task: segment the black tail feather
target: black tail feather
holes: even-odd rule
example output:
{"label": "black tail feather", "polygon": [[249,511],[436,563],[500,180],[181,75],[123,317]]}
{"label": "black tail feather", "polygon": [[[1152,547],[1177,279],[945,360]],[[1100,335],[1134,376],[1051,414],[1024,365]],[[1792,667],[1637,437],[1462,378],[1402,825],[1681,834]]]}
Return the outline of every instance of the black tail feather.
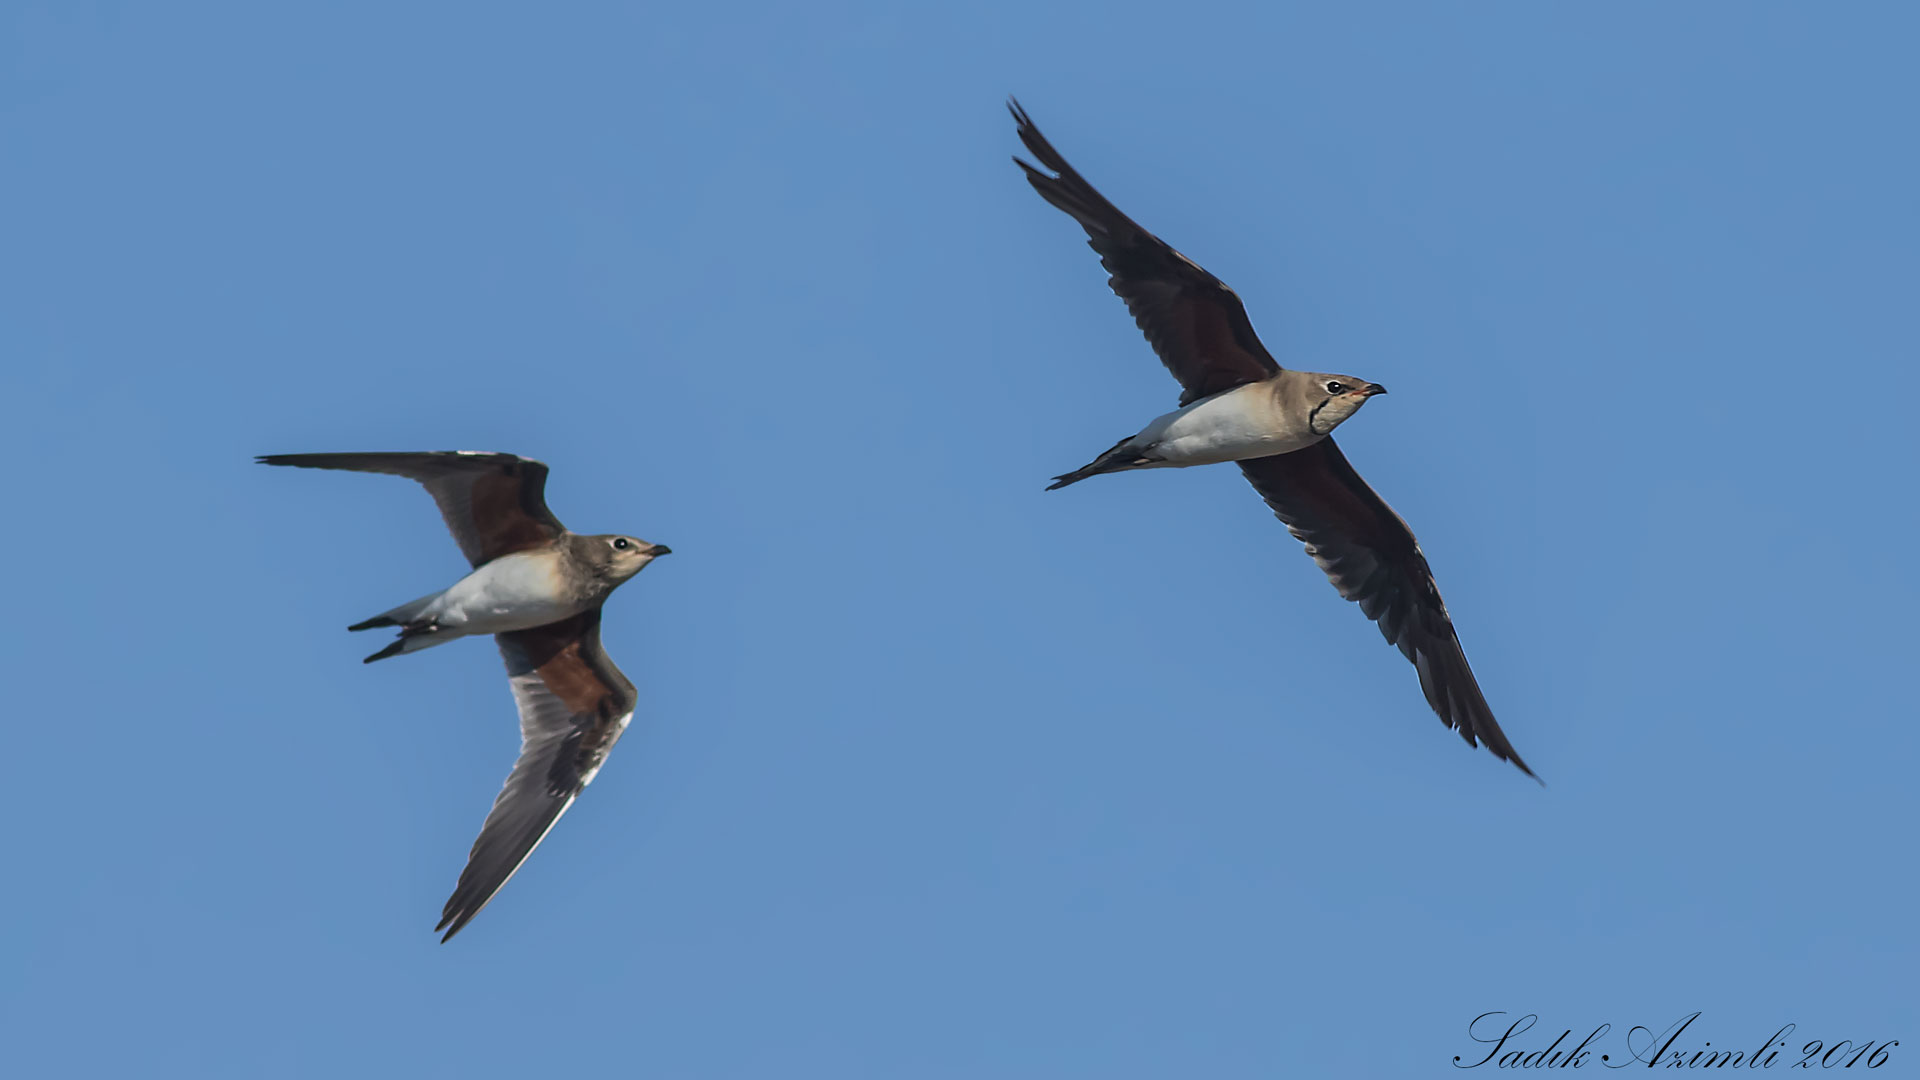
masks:
{"label": "black tail feather", "polygon": [[404,651],[408,640],[437,633],[439,628],[432,620],[425,620],[407,623],[401,623],[382,616],[350,628],[350,630],[366,629],[382,625],[399,626],[400,630],[397,638],[385,648],[363,659],[363,663],[369,663],[396,655]]}
{"label": "black tail feather", "polygon": [[1049,484],[1045,490],[1049,491],[1058,489],[1076,483],[1099,473],[1099,463],[1094,463],[1069,473],[1053,477],[1053,483]]}
{"label": "black tail feather", "polygon": [[381,650],[364,658],[362,663],[370,663],[400,654],[404,648],[407,640],[404,636],[397,639]]}
{"label": "black tail feather", "polygon": [[1051,478],[1055,481],[1045,489],[1050,491],[1076,483],[1092,476],[1151,464],[1159,459],[1132,453],[1123,453],[1122,449],[1134,438],[1130,436],[1121,440],[1089,464],[1071,472]]}

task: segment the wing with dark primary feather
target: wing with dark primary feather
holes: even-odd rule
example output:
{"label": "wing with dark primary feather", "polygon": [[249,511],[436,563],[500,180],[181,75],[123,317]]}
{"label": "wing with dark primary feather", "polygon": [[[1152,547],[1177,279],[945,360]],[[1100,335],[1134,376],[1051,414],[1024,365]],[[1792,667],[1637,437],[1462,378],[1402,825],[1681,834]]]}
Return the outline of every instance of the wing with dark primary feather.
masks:
{"label": "wing with dark primary feather", "polygon": [[1229,287],[1128,218],[1081,177],[1044,138],[1017,102],[1008,102],[1022,140],[1041,165],[1059,175],[1053,176],[1016,157],[1030,184],[1042,197],[1080,222],[1110,275],[1109,286],[1123,299],[1158,356],[1183,387],[1182,406],[1209,395],[1274,376],[1281,369],[1257,337],[1238,297]]}
{"label": "wing with dark primary feather", "polygon": [[545,545],[566,532],[544,503],[544,486],[549,468],[541,462],[504,453],[465,451],[291,454],[259,456],[263,464],[381,473],[405,477],[423,484],[434,499],[448,527],[470,563],[475,567],[509,553]]}
{"label": "wing with dark primary feather", "polygon": [[1424,694],[1437,715],[1473,746],[1477,738],[1496,756],[1535,776],[1506,739],[1473,675],[1423,552],[1406,524],[1359,476],[1330,437],[1303,450],[1239,462],[1250,482],[1346,599],[1354,601],[1416,667]]}
{"label": "wing with dark primary feather", "polygon": [[596,609],[549,626],[497,635],[521,718],[522,750],[485,823],[436,930],[445,930],[444,942],[459,932],[511,878],[592,779],[629,722],[638,697],[634,687],[605,654],[600,642],[601,611]]}

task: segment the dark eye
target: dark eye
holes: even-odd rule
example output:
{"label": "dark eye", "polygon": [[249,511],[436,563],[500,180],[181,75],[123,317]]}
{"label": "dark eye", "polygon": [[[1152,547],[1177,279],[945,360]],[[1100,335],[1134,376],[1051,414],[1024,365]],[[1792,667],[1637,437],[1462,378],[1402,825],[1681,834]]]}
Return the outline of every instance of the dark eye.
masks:
{"label": "dark eye", "polygon": [[1347,388],[1346,384],[1336,380],[1333,380],[1326,383],[1326,391],[1332,394],[1338,394],[1346,392]]}
{"label": "dark eye", "polygon": [[624,538],[617,538],[612,542],[612,546],[617,550],[626,550],[631,546],[629,541]]}

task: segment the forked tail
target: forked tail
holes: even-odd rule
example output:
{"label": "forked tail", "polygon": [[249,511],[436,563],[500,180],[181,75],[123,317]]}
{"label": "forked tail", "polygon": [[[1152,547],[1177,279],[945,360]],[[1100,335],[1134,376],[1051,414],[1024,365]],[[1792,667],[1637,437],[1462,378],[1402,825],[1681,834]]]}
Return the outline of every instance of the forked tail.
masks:
{"label": "forked tail", "polygon": [[398,655],[419,651],[462,636],[458,633],[449,633],[431,623],[419,623],[402,627],[398,638],[379,651],[364,658],[362,663],[368,663]]}
{"label": "forked tail", "polygon": [[399,627],[400,637],[385,648],[363,660],[367,663],[436,645],[461,635],[443,633],[431,617],[421,617],[441,594],[436,592],[347,627],[353,632],[386,627]]}

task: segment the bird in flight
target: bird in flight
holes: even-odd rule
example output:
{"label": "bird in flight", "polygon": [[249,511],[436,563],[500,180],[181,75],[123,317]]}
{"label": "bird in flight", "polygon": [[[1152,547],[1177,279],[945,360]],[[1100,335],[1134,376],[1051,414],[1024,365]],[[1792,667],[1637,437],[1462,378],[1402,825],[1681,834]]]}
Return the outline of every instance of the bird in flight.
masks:
{"label": "bird in flight", "polygon": [[1495,756],[1534,776],[1503,734],[1472,672],[1426,559],[1407,524],[1361,479],[1330,435],[1385,387],[1355,376],[1288,370],[1279,365],[1258,338],[1237,295],[1225,284],[1127,217],[1090,185],[1043,136],[1017,101],[1008,101],[1020,138],[1041,167],[1013,158],[1041,197],[1079,222],[1110,276],[1109,285],[1126,305],[1157,355],[1184,390],[1177,410],[1159,417],[1081,468],[1054,478],[1050,491],[1100,474],[1235,461],[1256,490],[1346,600],[1354,601],[1415,667],[1425,697],[1435,713],[1471,746],[1484,744]]}
{"label": "bird in flight", "polygon": [[506,453],[454,452],[285,454],[258,457],[262,464],[392,474],[418,481],[432,496],[473,571],[450,587],[354,624],[349,631],[395,627],[398,638],[363,661],[367,663],[428,648],[468,635],[493,634],[503,657],[520,719],[522,749],[481,830],[438,926],[444,943],[466,926],[517,871],[595,775],[629,723],[638,700],[635,687],[610,660],[600,641],[601,608],[613,591],[670,548],[625,535],[582,535],[569,532],[544,504],[546,464]]}

